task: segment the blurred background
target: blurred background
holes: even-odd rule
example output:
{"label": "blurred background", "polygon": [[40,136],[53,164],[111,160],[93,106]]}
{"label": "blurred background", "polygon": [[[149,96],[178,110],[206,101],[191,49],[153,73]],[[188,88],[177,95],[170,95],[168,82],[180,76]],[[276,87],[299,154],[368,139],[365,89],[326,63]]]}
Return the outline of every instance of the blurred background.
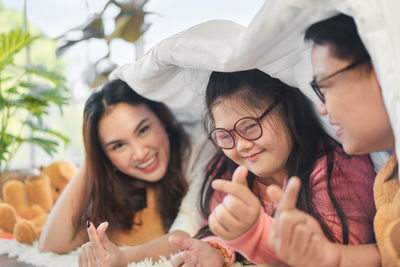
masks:
{"label": "blurred background", "polygon": [[133,62],[159,41],[190,26],[212,19],[228,19],[244,25],[248,24],[263,4],[264,0],[201,0],[131,0],[127,1],[107,0],[0,0],[0,93],[0,137],[0,171],[34,169],[60,159],[66,159],[79,166],[83,159],[84,153],[81,130],[83,108],[85,101],[92,90],[106,79],[108,73],[118,65]]}

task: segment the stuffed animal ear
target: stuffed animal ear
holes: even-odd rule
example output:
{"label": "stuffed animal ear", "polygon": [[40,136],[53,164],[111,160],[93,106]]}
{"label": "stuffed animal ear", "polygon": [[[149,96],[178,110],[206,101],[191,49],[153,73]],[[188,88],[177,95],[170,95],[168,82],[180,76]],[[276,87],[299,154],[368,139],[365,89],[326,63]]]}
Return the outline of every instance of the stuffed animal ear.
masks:
{"label": "stuffed animal ear", "polygon": [[41,168],[41,171],[45,173],[50,177],[54,177],[56,176],[66,181],[67,182],[72,179],[77,170],[77,167],[69,162],[64,160],[60,160],[60,161],[53,162],[53,163],[46,167]]}
{"label": "stuffed animal ear", "polygon": [[67,181],[71,180],[77,170],[77,167],[67,161],[60,161],[58,165],[59,172],[63,179],[64,179]]}

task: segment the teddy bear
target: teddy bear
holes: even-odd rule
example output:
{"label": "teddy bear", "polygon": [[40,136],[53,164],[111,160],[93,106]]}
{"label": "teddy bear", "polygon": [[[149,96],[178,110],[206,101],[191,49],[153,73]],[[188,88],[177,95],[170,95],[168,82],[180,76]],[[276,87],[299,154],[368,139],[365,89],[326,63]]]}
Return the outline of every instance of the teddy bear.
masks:
{"label": "teddy bear", "polygon": [[53,163],[46,167],[42,166],[40,168],[41,172],[45,174],[50,178],[51,190],[53,198],[53,202],[55,203],[61,193],[71,178],[73,177],[77,170],[77,167],[69,162],[64,160],[60,160]]}
{"label": "teddy bear", "polygon": [[57,161],[46,167],[41,166],[41,175],[26,175],[24,181],[12,179],[5,182],[2,189],[3,195],[3,201],[0,205],[0,228],[5,232],[12,233],[14,238],[20,243],[31,244],[38,239],[42,228],[46,222],[47,216],[53,205],[66,185],[76,172],[77,168],[72,164],[67,161]]}
{"label": "teddy bear", "polygon": [[44,175],[28,175],[24,182],[16,180],[8,180],[3,186],[3,195],[4,203],[0,203],[0,227],[6,232],[13,233],[15,239],[21,243],[32,244],[38,237],[41,229],[47,217],[47,214],[52,207],[53,203],[50,187],[50,182],[48,177]]}
{"label": "teddy bear", "polygon": [[374,221],[374,226],[375,234],[382,261],[382,266],[400,266],[400,187],[398,173],[398,163],[396,155],[395,153],[382,168],[377,175],[374,185],[374,196],[377,212]]}

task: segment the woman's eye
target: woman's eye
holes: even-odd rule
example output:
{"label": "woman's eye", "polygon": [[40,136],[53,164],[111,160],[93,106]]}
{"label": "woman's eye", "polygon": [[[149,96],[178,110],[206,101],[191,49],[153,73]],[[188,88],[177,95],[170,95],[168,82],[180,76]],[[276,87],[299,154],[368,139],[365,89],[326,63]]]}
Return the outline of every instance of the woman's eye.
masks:
{"label": "woman's eye", "polygon": [[145,126],[138,130],[139,135],[141,135],[147,132],[150,128],[150,126]]}
{"label": "woman's eye", "polygon": [[113,144],[112,149],[114,151],[119,149],[124,145],[122,143],[118,143],[114,145]]}

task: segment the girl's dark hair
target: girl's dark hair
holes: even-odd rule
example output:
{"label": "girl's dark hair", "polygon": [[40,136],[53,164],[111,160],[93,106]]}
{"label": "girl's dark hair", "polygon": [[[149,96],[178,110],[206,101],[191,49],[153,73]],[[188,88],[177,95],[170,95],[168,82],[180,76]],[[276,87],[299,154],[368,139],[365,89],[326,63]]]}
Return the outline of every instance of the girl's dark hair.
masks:
{"label": "girl's dark hair", "polygon": [[[317,219],[328,238],[332,241],[348,244],[349,232],[346,217],[332,192],[332,185],[331,176],[334,164],[334,152],[338,144],[326,134],[308,98],[297,88],[291,87],[278,79],[274,78],[258,69],[228,73],[218,72],[212,72],[206,91],[206,98],[207,112],[204,126],[209,130],[213,128],[212,108],[222,100],[229,97],[235,96],[249,106],[263,110],[278,99],[282,100],[274,109],[279,115],[292,141],[292,149],[289,155],[286,165],[289,177],[296,175],[301,179],[302,185],[297,204],[298,208],[308,213]],[[312,200],[310,189],[310,176],[317,160],[323,156],[327,156],[327,190],[331,201],[341,221],[343,233],[342,240],[336,240],[328,225],[319,213]],[[231,176],[237,165],[220,150],[209,163],[205,181],[202,186],[200,207],[206,219],[210,213],[210,201],[214,192],[210,185],[213,180],[227,175]],[[250,188],[254,188],[255,175],[249,172],[247,179]],[[260,198],[261,205],[263,205],[257,186],[254,193]]]}
{"label": "girl's dark hair", "polygon": [[[182,199],[187,190],[187,183],[182,172],[182,161],[190,152],[190,146],[188,137],[181,126],[175,121],[173,115],[164,104],[149,100],[139,95],[122,80],[114,80],[105,84],[100,91],[93,93],[86,102],[84,111],[83,134],[86,154],[85,163],[86,195],[82,204],[83,210],[75,219],[75,236],[85,224],[86,220],[90,220],[96,225],[103,221],[108,221],[111,234],[115,230],[128,230],[132,229],[134,214],[146,207],[146,188],[152,186],[157,188],[159,205],[164,229],[168,230],[176,216]],[[103,150],[100,142],[98,124],[108,108],[120,103],[127,103],[135,106],[144,104],[155,114],[164,125],[170,141],[170,158],[166,173],[160,181],[154,183],[131,177],[115,169]]]}

